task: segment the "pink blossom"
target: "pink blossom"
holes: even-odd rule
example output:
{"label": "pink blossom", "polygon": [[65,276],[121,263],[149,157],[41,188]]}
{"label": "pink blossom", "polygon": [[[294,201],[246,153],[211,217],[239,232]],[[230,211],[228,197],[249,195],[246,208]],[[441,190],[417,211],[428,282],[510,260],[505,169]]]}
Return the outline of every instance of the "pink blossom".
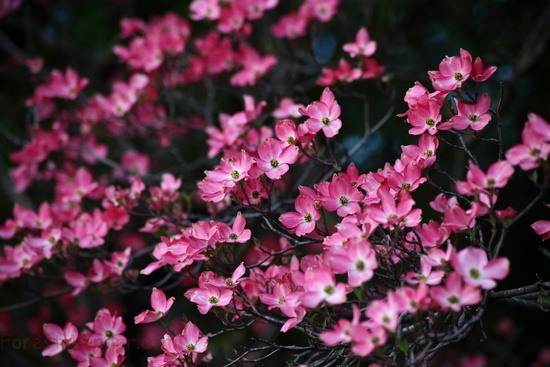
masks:
{"label": "pink blossom", "polygon": [[438,130],[438,125],[441,120],[440,110],[441,106],[437,101],[430,99],[423,103],[418,105],[409,112],[407,120],[408,123],[413,126],[408,132],[412,135],[420,135],[426,132],[433,136]]}
{"label": "pink blossom", "polygon": [[[335,176],[332,181],[329,183],[327,191],[322,193],[323,207],[329,211],[336,211],[338,216],[343,217],[361,211],[358,203],[363,200],[364,196],[357,188],[352,186],[348,180]],[[324,186],[318,186],[318,188],[322,188]]]}
{"label": "pink blossom", "polygon": [[341,343],[350,343],[352,340],[350,333],[353,328],[359,327],[360,311],[356,304],[352,304],[353,317],[351,321],[344,319],[339,319],[333,327],[332,330],[326,330],[321,333],[320,338],[327,346],[334,346]]}
{"label": "pink blossom", "polygon": [[277,138],[286,144],[291,145],[295,144],[298,138],[298,134],[297,130],[296,125],[292,120],[287,119],[283,119],[278,121],[275,126],[275,134]]}
{"label": "pink blossom", "polygon": [[175,299],[174,297],[166,298],[166,296],[162,290],[155,288],[153,288],[150,300],[151,301],[151,305],[154,311],[147,310],[142,312],[134,318],[136,324],[144,323],[148,323],[156,321],[164,316],[169,311],[173,304]]}
{"label": "pink blossom", "polygon": [[[208,283],[217,287],[233,289],[242,282],[245,278],[242,278],[246,271],[246,269],[242,261],[237,268],[233,272],[231,277],[224,279],[219,277],[215,277],[208,279]],[[198,283],[202,284],[200,278]]]}
{"label": "pink blossom", "polygon": [[279,221],[286,227],[291,229],[295,232],[297,236],[302,236],[311,233],[315,228],[316,222],[321,216],[317,208],[314,200],[304,195],[300,195],[295,200],[295,207],[298,212],[290,212],[284,213],[279,217]]}
{"label": "pink blossom", "polygon": [[377,60],[371,57],[368,57],[363,60],[362,67],[363,71],[361,79],[373,79],[377,78],[382,75],[385,71],[385,66],[379,64]]}
{"label": "pink blossom", "polygon": [[245,243],[250,239],[251,235],[251,231],[245,228],[246,224],[246,220],[244,216],[239,211],[231,228],[224,223],[219,223],[219,230],[220,240],[224,242],[231,243]]}
{"label": "pink blossom", "polygon": [[282,119],[286,118],[291,117],[297,118],[301,116],[299,109],[306,107],[304,105],[295,103],[293,99],[288,97],[284,97],[286,98],[282,98],[277,109],[272,112],[272,116],[278,119]]}
{"label": "pink blossom", "polygon": [[472,62],[471,57],[467,51],[461,50],[461,56],[446,57],[439,65],[439,71],[430,71],[428,74],[432,82],[433,88],[439,91],[451,91],[461,87],[463,82],[464,82],[469,78],[472,68]]}
{"label": "pink blossom", "polygon": [[482,299],[482,295],[478,287],[473,286],[469,284],[463,284],[460,274],[456,273],[452,273],[448,275],[445,286],[435,287],[431,289],[430,294],[433,300],[438,303],[443,310],[451,310],[456,312],[460,311],[462,307],[478,304]]}
{"label": "pink blossom", "polygon": [[289,170],[289,164],[295,163],[298,158],[298,149],[295,145],[286,146],[280,140],[270,139],[265,141],[262,141],[258,147],[258,157],[256,161],[258,168],[269,178],[273,180],[277,180]]}
{"label": "pink blossom", "polygon": [[483,129],[488,124],[491,119],[491,115],[488,113],[491,101],[489,96],[483,93],[475,103],[469,103],[462,101],[454,100],[457,106],[458,114],[452,117],[449,122],[441,125],[439,129],[450,128],[458,130],[463,130],[470,126],[472,130],[479,131]]}
{"label": "pink blossom", "polygon": [[233,2],[227,3],[221,7],[221,13],[219,18],[218,23],[217,29],[222,33],[228,33],[235,32],[241,30],[244,25],[246,13],[244,8],[241,3]]}
{"label": "pink blossom", "polygon": [[90,281],[86,276],[79,272],[72,270],[66,269],[64,275],[65,279],[67,283],[75,288],[71,295],[75,296],[79,294],[87,288],[90,283]]}
{"label": "pink blossom", "polygon": [[49,323],[43,324],[43,328],[44,334],[48,340],[54,343],[44,348],[42,352],[42,356],[54,356],[60,353],[68,347],[76,342],[78,337],[78,329],[71,323],[69,322],[65,324],[63,329],[57,325]]}
{"label": "pink blossom", "polygon": [[470,162],[466,182],[457,181],[457,191],[464,195],[476,195],[483,191],[505,187],[514,172],[512,165],[507,161],[499,161],[492,164],[488,169],[486,174],[477,166],[471,161]]}
{"label": "pink blossom", "polygon": [[543,235],[543,241],[547,240],[550,236],[550,221],[543,220],[539,220],[535,222],[531,225],[531,226],[536,233],[540,235]]}
{"label": "pink blossom", "polygon": [[402,151],[401,161],[403,161],[405,157],[407,161],[408,159],[416,163],[417,166],[422,169],[431,166],[435,162],[436,158],[436,152],[438,148],[439,144],[439,140],[434,136],[430,134],[424,134],[420,136],[418,141],[418,145],[409,145],[401,147]]}
{"label": "pink blossom", "polygon": [[220,307],[228,305],[232,299],[233,293],[231,289],[219,288],[208,284],[203,285],[203,287],[190,289],[185,293],[185,297],[189,299],[192,302],[197,304],[198,309],[201,314],[206,314],[213,307]]}
{"label": "pink blossom", "polygon": [[169,334],[165,334],[161,342],[163,351],[165,352],[164,362],[172,362],[184,359],[184,356],[195,353],[202,353],[207,350],[208,342],[208,337],[204,336],[200,337],[200,331],[196,325],[189,321],[185,326],[181,333],[172,338]]}
{"label": "pink blossom", "polygon": [[244,68],[231,77],[230,82],[231,85],[236,87],[251,86],[255,85],[259,78],[263,76],[277,64],[277,60],[274,56],[269,54],[261,57],[258,52],[250,48],[243,46],[241,46],[239,50],[239,59]]}
{"label": "pink blossom", "polygon": [[506,158],[514,166],[519,165],[522,170],[530,170],[539,166],[541,161],[547,159],[550,155],[550,145],[548,142],[550,134],[544,134],[543,131],[550,131],[550,124],[538,116],[532,113],[528,115],[528,120],[522,131],[522,143],[514,146],[506,152]]}
{"label": "pink blossom", "polygon": [[370,303],[365,313],[372,321],[385,328],[390,332],[395,330],[398,323],[398,319],[400,311],[398,300],[394,292],[390,292],[386,300],[375,300]]}
{"label": "pink blossom", "polygon": [[353,59],[357,56],[361,56],[368,57],[374,54],[376,50],[376,42],[371,40],[367,29],[363,27],[356,34],[354,43],[348,43],[343,46],[343,50],[350,54]]}
{"label": "pink blossom", "polygon": [[216,182],[228,188],[233,187],[238,182],[244,179],[248,178],[248,173],[255,161],[243,150],[239,155],[236,155],[228,159],[222,159],[220,166],[213,170],[205,172],[207,179],[212,182]]}
{"label": "pink blossom", "polygon": [[272,288],[272,293],[259,293],[260,300],[263,304],[267,305],[269,310],[277,308],[285,315],[292,318],[297,316],[297,309],[300,308],[300,300],[304,292],[297,291],[293,291],[291,286],[287,283],[278,282]]}
{"label": "pink blossom", "polygon": [[346,288],[344,284],[335,282],[334,276],[328,268],[322,268],[318,267],[314,268],[310,267],[306,271],[304,279],[304,293],[301,299],[302,305],[309,308],[316,308],[321,302],[325,301],[330,304],[340,304],[346,301]]}
{"label": "pink blossom", "polygon": [[113,345],[121,346],[126,344],[127,340],[122,334],[125,331],[126,327],[122,320],[121,316],[112,315],[108,309],[104,308],[98,311],[93,322],[90,322],[85,325],[95,333],[90,336],[90,344],[96,346],[100,346],[106,344],[108,348]]}
{"label": "pink blossom", "polygon": [[488,261],[487,254],[483,249],[477,248],[469,247],[455,254],[451,262],[454,270],[461,275],[466,283],[475,286],[479,286],[485,289],[493,289],[496,285],[495,279],[498,280],[504,279],[509,273],[509,259],[502,257]]}
{"label": "pink blossom", "polygon": [[219,18],[221,13],[221,8],[219,4],[219,0],[193,0],[189,7],[190,11],[191,11],[190,18],[194,20],[199,20],[204,19],[215,20]]}
{"label": "pink blossom", "polygon": [[425,283],[429,285],[436,285],[440,284],[446,272],[439,270],[432,270],[432,266],[431,262],[427,260],[426,256],[422,256],[420,263],[421,267],[420,272],[408,272],[405,277],[406,282],[413,285],[421,283]]}
{"label": "pink blossom", "polygon": [[369,205],[370,217],[377,223],[382,224],[385,228],[389,228],[399,223],[407,227],[415,227],[420,221],[421,209],[417,208],[413,209],[414,201],[408,192],[402,191],[396,196],[389,192],[389,187],[381,186],[377,193],[380,198],[380,205]]}
{"label": "pink blossom", "polygon": [[301,12],[294,12],[286,15],[280,18],[277,22],[271,29],[272,34],[277,38],[283,38],[294,39],[305,35],[309,20],[308,17]]}
{"label": "pink blossom", "polygon": [[352,339],[352,352],[362,357],[368,356],[370,354],[378,347],[384,345],[386,342],[388,333],[387,330],[376,322],[367,322],[357,327],[353,327],[350,332],[350,335]]}
{"label": "pink blossom", "polygon": [[310,133],[315,134],[322,129],[326,137],[334,137],[338,132],[341,127],[342,123],[339,118],[341,110],[339,105],[330,89],[325,88],[321,96],[319,101],[314,102],[307,106],[305,110],[301,109],[300,111],[303,115],[308,117],[306,123]]}
{"label": "pink blossom", "polygon": [[322,69],[322,76],[317,80],[316,84],[327,87],[335,84],[335,81],[338,80],[346,83],[350,83],[361,78],[363,73],[360,68],[353,68],[349,62],[344,59],[340,59],[337,69],[333,69],[325,68]]}
{"label": "pink blossom", "polygon": [[58,70],[53,70],[50,75],[50,79],[46,83],[41,85],[36,88],[33,96],[27,100],[26,104],[29,106],[44,102],[45,99],[54,98],[58,98],[72,100],[76,99],[80,92],[88,85],[89,80],[85,78],[80,79],[78,74],[73,68],[68,68],[64,74]]}
{"label": "pink blossom", "polygon": [[90,357],[90,367],[119,367],[125,359],[125,350],[123,347],[116,345],[111,345],[106,349],[104,358],[93,356]]}
{"label": "pink blossom", "polygon": [[348,278],[348,284],[352,287],[358,287],[372,278],[378,265],[375,253],[370,242],[363,238],[355,238],[347,240],[343,246],[332,246],[325,252],[327,260],[334,272],[339,273],[347,272]]}
{"label": "pink blossom", "polygon": [[340,0],[306,0],[303,4],[300,10],[302,12],[309,15],[310,17],[315,18],[322,22],[328,22],[336,14],[337,10]]}
{"label": "pink blossom", "polygon": [[101,347],[90,344],[90,336],[93,334],[88,330],[84,330],[79,333],[77,343],[69,351],[69,353],[74,360],[79,362],[78,367],[89,367],[91,359],[95,357],[101,358],[102,352]]}
{"label": "pink blossom", "polygon": [[472,79],[476,82],[483,82],[489,79],[496,71],[498,67],[492,66],[488,66],[490,67],[485,68],[482,60],[478,56],[472,65],[471,75]]}
{"label": "pink blossom", "polygon": [[391,188],[397,190],[404,190],[410,192],[414,191],[423,183],[428,179],[421,177],[421,170],[416,163],[412,162],[406,165],[400,172],[394,171],[390,172],[388,178],[388,182]]}

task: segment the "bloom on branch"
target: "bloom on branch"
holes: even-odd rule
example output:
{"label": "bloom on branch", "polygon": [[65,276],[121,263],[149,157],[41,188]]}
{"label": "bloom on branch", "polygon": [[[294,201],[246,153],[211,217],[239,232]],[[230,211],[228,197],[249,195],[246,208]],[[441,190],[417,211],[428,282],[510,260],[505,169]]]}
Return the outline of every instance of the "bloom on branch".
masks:
{"label": "bloom on branch", "polygon": [[57,325],[48,323],[43,324],[43,330],[45,335],[47,339],[53,343],[45,348],[42,352],[42,356],[52,356],[56,355],[60,353],[64,350],[70,345],[74,344],[77,340],[78,336],[78,329],[71,323],[69,322],[65,324],[63,329]]}
{"label": "bloom on branch", "polygon": [[496,287],[496,280],[504,279],[509,274],[509,260],[502,257],[488,261],[487,254],[483,249],[477,248],[469,247],[455,254],[451,262],[454,270],[461,275],[466,283],[475,286],[479,286],[485,289],[492,289]]}
{"label": "bloom on branch", "polygon": [[144,323],[148,323],[156,321],[164,316],[169,311],[173,304],[175,299],[174,297],[167,298],[163,291],[154,287],[150,298],[151,304],[154,311],[147,310],[142,312],[134,318],[136,324]]}

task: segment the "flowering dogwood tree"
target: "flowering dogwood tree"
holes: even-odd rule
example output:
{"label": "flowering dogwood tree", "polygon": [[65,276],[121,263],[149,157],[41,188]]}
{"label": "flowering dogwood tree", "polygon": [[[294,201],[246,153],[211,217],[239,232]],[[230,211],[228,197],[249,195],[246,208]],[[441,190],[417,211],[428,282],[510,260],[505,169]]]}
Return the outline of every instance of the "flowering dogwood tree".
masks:
{"label": "flowering dogwood tree", "polygon": [[[377,42],[363,25],[340,47],[342,58],[332,67],[319,67],[309,55],[279,50],[325,23],[334,22],[341,3],[337,0],[307,0],[275,21],[270,29],[273,45],[259,45],[253,37],[257,28],[280,3],[276,0],[219,1],[193,0],[187,16],[170,13],[149,19],[125,18],[120,23],[120,40],[113,50],[124,70],[105,93],[94,92],[88,79],[73,68],[47,71],[28,59],[29,71],[43,77],[25,103],[35,118],[25,144],[11,153],[10,177],[16,194],[43,188],[44,201],[15,203],[9,218],[1,226],[0,285],[25,284],[37,297],[16,300],[0,309],[4,312],[42,303],[40,356],[80,367],[143,365],[152,367],[281,364],[311,366],[426,365],[444,348],[467,338],[498,299],[520,307],[549,309],[544,297],[548,283],[543,281],[516,289],[494,290],[514,269],[514,259],[501,255],[508,234],[518,229],[518,221],[542,199],[549,186],[550,125],[542,115],[529,114],[518,144],[509,148],[503,144],[499,94],[489,94],[498,66],[488,66],[464,48],[433,66],[425,81],[418,81],[403,94],[408,110],[396,116],[389,101],[387,113],[374,123],[366,107],[363,116],[344,119],[345,97],[368,103],[370,96],[358,91],[357,85],[378,85],[380,95],[393,88],[382,59],[376,58]],[[353,163],[355,154],[368,146],[372,135],[385,124],[406,125],[414,143],[401,146],[399,157],[370,172]],[[528,174],[537,192],[532,201],[508,208],[501,203],[510,181]],[[364,121],[364,134],[352,147],[339,139],[346,125]],[[459,176],[452,173],[443,153],[462,157],[467,163]],[[534,231],[548,239],[550,222],[542,218],[533,224]],[[476,144],[487,144],[492,157],[479,157]],[[143,349],[146,338],[148,347],[138,362],[135,349]]]}

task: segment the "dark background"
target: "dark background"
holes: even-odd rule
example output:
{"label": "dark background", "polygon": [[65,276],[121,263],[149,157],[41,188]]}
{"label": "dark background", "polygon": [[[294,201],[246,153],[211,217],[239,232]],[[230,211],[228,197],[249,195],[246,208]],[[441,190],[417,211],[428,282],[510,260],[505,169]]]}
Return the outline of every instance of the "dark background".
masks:
{"label": "dark background", "polygon": [[[400,1],[396,0],[364,1],[342,0],[340,13],[331,23],[320,26],[312,36],[299,41],[299,45],[314,53],[325,55],[322,66],[335,66],[341,54],[341,45],[352,40],[357,29],[365,25],[378,45],[376,59],[387,68],[387,74],[396,93],[395,114],[405,111],[407,106],[401,101],[405,92],[417,80],[431,88],[426,71],[435,70],[443,57],[457,55],[460,48],[468,49],[474,58],[480,56],[486,65],[498,66],[498,71],[486,87],[493,99],[493,107],[498,97],[501,82],[503,91],[501,111],[505,145],[509,147],[519,142],[521,130],[529,112],[534,112],[550,120],[549,72],[550,4],[546,0],[514,1],[491,0],[471,1]],[[138,17],[146,20],[169,11],[187,16],[189,1],[145,0],[36,0],[24,2],[19,9],[0,18],[0,220],[10,217],[13,202],[30,202],[41,196],[36,190],[27,195],[13,194],[7,173],[12,164],[7,155],[18,147],[16,143],[28,135],[27,127],[31,119],[24,105],[25,99],[33,93],[33,77],[20,62],[27,57],[42,56],[47,70],[72,66],[91,81],[86,91],[107,92],[110,79],[121,69],[111,48],[118,43],[119,20],[123,17]],[[524,366],[534,359],[539,347],[550,344],[550,317],[543,312],[519,310],[503,305],[492,304],[484,324],[489,339],[484,342],[483,332],[477,331],[464,343],[455,348],[464,354],[485,351],[494,365]],[[534,283],[539,279],[550,280],[550,260],[539,248],[549,249],[529,227],[537,219],[550,218],[550,210],[539,203],[534,211],[519,222],[511,233],[502,251],[511,261],[511,274],[499,287],[505,289]],[[380,133],[375,135],[366,150],[354,158],[362,170],[378,168],[397,157],[401,145],[414,142],[407,134],[408,127],[401,118],[392,117]],[[351,141],[362,132],[362,106],[352,99],[342,99],[343,138]],[[502,193],[503,204],[520,205],[536,195],[535,189],[526,178],[518,176]],[[32,353],[23,353],[11,344],[2,342],[0,349],[0,365],[11,367],[41,365]],[[388,108],[387,99],[370,84],[364,88],[372,95],[371,112],[374,119],[382,117]],[[510,337],[495,335],[495,323],[506,315],[513,321],[514,329]],[[262,22],[272,22],[287,10],[296,7],[295,2],[282,0],[279,8],[268,12]],[[480,146],[475,149],[481,161],[487,164],[495,159],[495,147]],[[39,310],[31,307],[9,316],[15,321],[28,319]],[[269,27],[258,26],[253,38],[260,40],[267,39]],[[458,166],[454,171],[464,173],[464,166]],[[318,95],[319,88],[312,92],[312,100]],[[192,22],[193,30],[203,27]],[[330,45],[334,40],[337,46],[334,51]],[[1,305],[14,303],[3,299]],[[457,164],[449,158],[448,165]],[[21,335],[26,335],[21,324]]]}

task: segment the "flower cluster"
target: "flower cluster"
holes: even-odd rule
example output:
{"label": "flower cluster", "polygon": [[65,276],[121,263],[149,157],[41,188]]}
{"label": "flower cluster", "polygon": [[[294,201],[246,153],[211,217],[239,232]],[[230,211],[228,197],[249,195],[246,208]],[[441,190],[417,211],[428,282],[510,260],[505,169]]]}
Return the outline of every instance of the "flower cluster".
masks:
{"label": "flower cluster", "polygon": [[[192,0],[189,19],[171,13],[145,21],[129,17],[121,21],[121,43],[112,50],[127,73],[121,73],[104,95],[87,92],[88,81],[71,68],[47,74],[27,102],[38,120],[27,143],[9,156],[15,166],[10,172],[15,191],[21,193],[44,184],[44,200],[34,207],[15,203],[11,216],[0,226],[0,238],[5,241],[0,258],[0,285],[33,276],[68,297],[61,300],[68,309],[90,294],[103,293],[108,289],[128,297],[147,289],[148,300],[132,304],[130,319],[140,327],[165,327],[155,335],[156,353],[148,356],[148,367],[179,367],[205,364],[237,346],[221,347],[218,336],[239,332],[259,344],[229,358],[252,363],[256,352],[288,350],[298,364],[322,358],[414,365],[428,362],[441,347],[463,339],[482,316],[500,281],[509,275],[512,263],[500,253],[507,233],[532,205],[505,208],[503,193],[520,171],[540,170],[547,175],[550,152],[550,125],[541,117],[530,113],[518,145],[505,149],[499,136],[486,138],[500,123],[499,111],[492,109],[490,93],[479,93],[497,70],[464,50],[441,61],[438,70],[427,72],[434,92],[417,82],[404,95],[408,110],[403,113],[414,141],[400,147],[398,158],[370,171],[350,160],[386,120],[371,126],[367,115],[364,135],[354,148],[338,141],[349,126],[344,98],[358,98],[353,82],[371,79],[388,84],[383,67],[372,57],[379,46],[364,27],[350,33],[337,69],[324,68],[309,81],[325,88],[283,93],[268,80],[293,70],[293,62],[255,46],[252,31],[260,19],[280,5],[278,0]],[[112,313],[100,296],[89,305],[90,316],[72,315],[62,327],[43,316],[43,333],[50,342],[41,355],[52,357],[66,351],[79,367],[119,366],[130,357],[123,307]],[[337,0],[303,1],[297,10],[280,17],[271,28],[273,36],[293,40],[306,34],[309,28],[333,21],[341,3]],[[480,161],[471,145],[471,141],[499,142],[499,154]],[[275,331],[303,333],[307,345],[296,348],[273,336]],[[445,163],[446,154],[455,154],[464,165],[452,175]],[[550,238],[550,221],[533,222],[534,232]],[[547,177],[532,176],[542,195],[549,186]]]}

